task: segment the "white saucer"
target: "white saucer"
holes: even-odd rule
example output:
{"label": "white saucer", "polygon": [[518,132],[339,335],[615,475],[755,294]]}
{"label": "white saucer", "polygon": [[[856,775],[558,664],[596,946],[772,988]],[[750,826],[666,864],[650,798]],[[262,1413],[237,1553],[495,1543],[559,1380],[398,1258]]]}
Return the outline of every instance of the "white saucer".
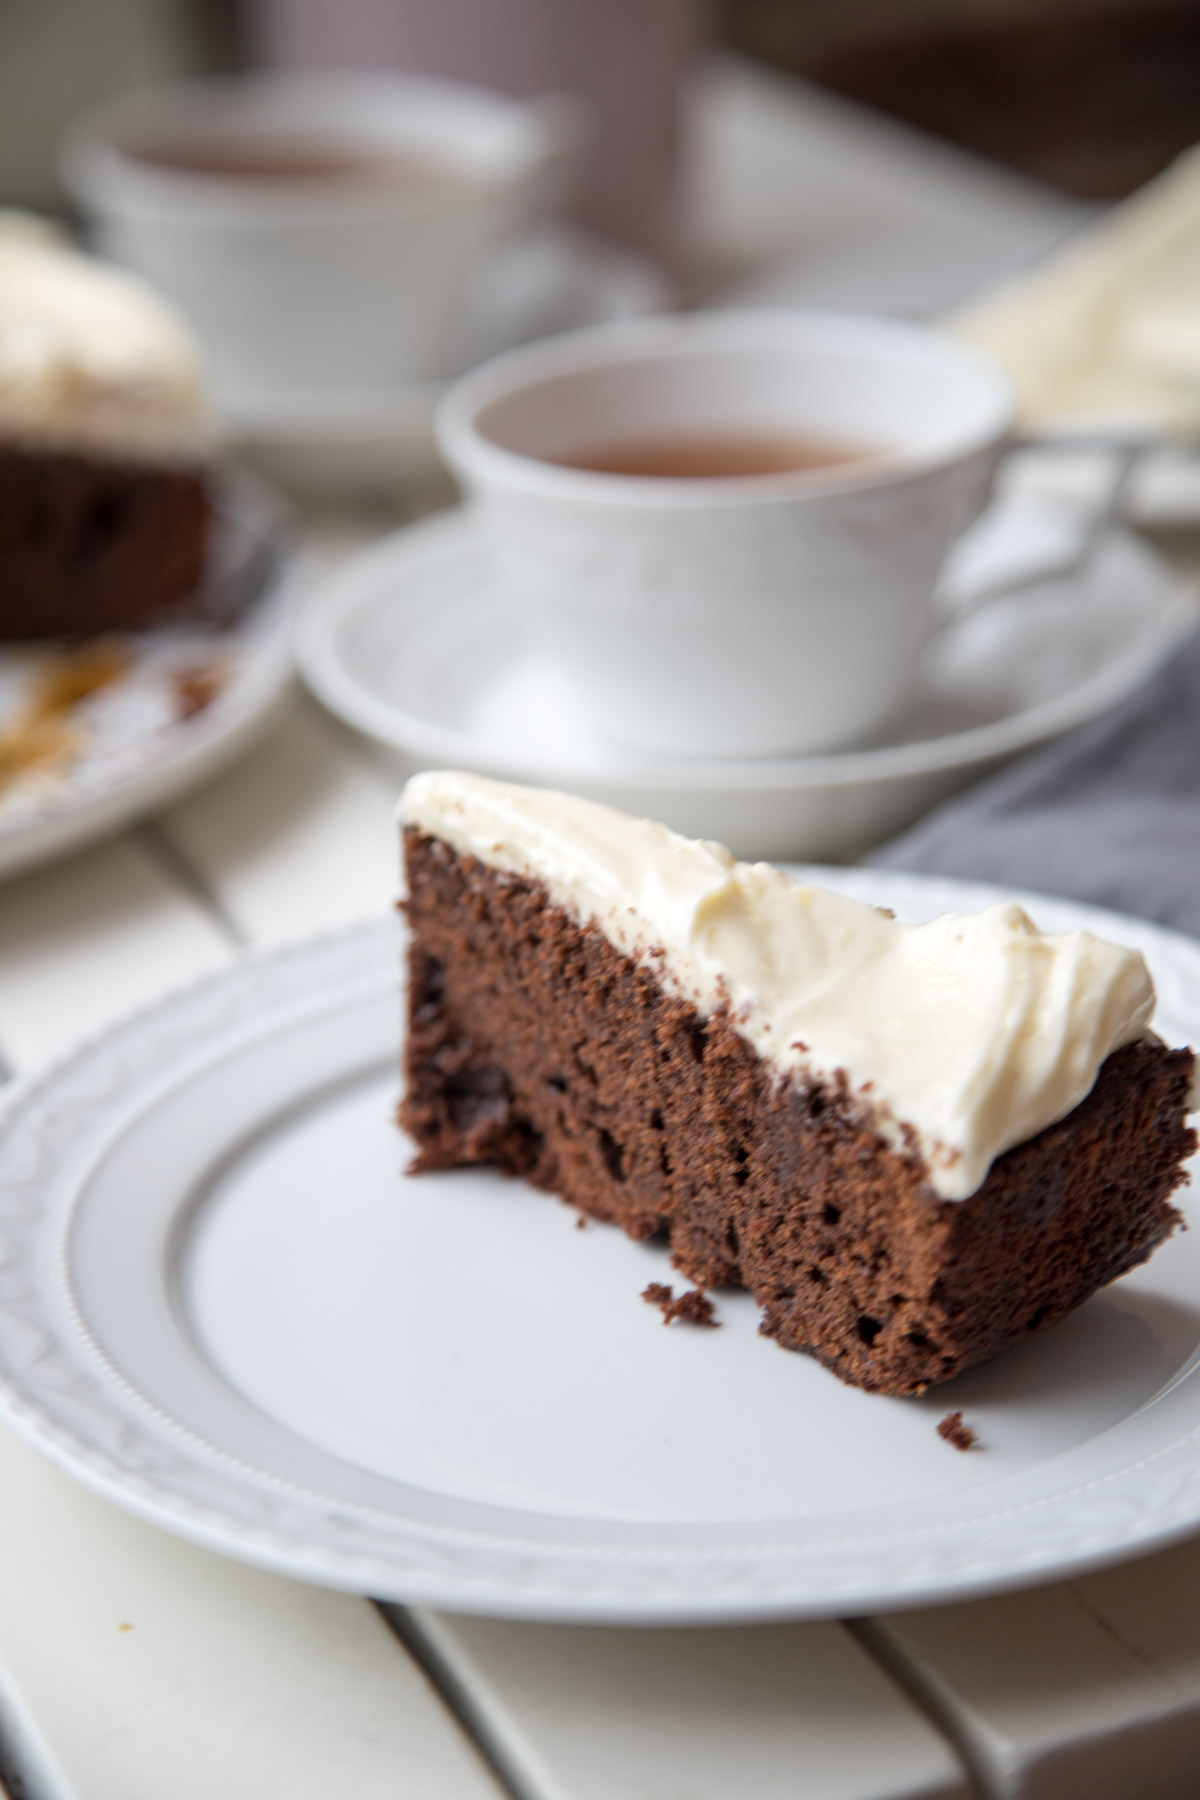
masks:
{"label": "white saucer", "polygon": [[[174,800],[228,766],[268,729],[288,692],[293,670],[291,641],[299,590],[280,501],[261,485],[243,477],[224,481],[201,601],[187,616],[157,629],[106,640],[126,662],[119,675],[71,710],[64,721],[71,743],[69,753],[37,764],[0,785],[0,879],[19,874],[102,837]],[[36,683],[90,653],[51,646],[0,644],[0,733],[13,730]]]}
{"label": "white saucer", "polygon": [[[716,1296],[721,1330],[669,1329],[638,1296],[649,1281],[678,1281],[665,1248],[596,1224],[580,1232],[570,1208],[488,1168],[405,1179],[406,1147],[391,1121],[398,1082],[400,925],[384,921],[241,962],[116,1025],[15,1090],[0,1114],[0,1184],[4,1192],[4,1279],[0,1289],[0,1416],[71,1475],[147,1520],[226,1553],[301,1578],[392,1599],[498,1615],[650,1624],[849,1615],[950,1600],[1051,1580],[1162,1546],[1200,1527],[1200,1231],[1184,1232],[1058,1327],[916,1401],[865,1394],[757,1334],[757,1308],[744,1292]],[[1031,913],[1049,930],[1091,929],[1143,949],[1159,990],[1161,1028],[1172,1044],[1200,1037],[1200,945],[1156,927],[1060,901],[1026,897]],[[912,920],[990,904],[998,890],[882,872],[841,870],[819,877]],[[961,1408],[982,1446],[964,1456],[938,1438],[937,1420]]]}
{"label": "white saucer", "polygon": [[[433,416],[447,381],[434,379],[352,392],[226,393],[221,406],[232,447],[243,461],[297,497],[314,501],[370,497],[393,500],[405,485],[435,476],[440,469],[432,434]],[[521,239],[499,251],[487,267],[447,359],[452,376],[501,351],[553,333],[662,310],[671,298],[665,280],[650,263],[630,252],[564,226],[555,226]]]}
{"label": "white saucer", "polygon": [[[1153,553],[1120,530],[1105,534],[1087,565],[1072,575],[1015,590],[942,634],[931,657],[925,691],[892,741],[877,747],[830,755],[750,762],[647,761],[602,740],[587,727],[565,676],[526,634],[516,610],[495,587],[486,550],[465,512],[457,511],[400,531],[357,557],[311,599],[300,627],[297,657],[316,697],[343,720],[400,755],[401,768],[458,767],[578,792],[667,822],[688,835],[720,839],[742,857],[849,859],[899,830],[931,805],[1008,757],[1099,715],[1135,688],[1196,620],[1196,607]],[[1010,552],[1038,539],[1050,502],[1027,500],[979,536],[970,574],[974,583],[1020,566]]]}

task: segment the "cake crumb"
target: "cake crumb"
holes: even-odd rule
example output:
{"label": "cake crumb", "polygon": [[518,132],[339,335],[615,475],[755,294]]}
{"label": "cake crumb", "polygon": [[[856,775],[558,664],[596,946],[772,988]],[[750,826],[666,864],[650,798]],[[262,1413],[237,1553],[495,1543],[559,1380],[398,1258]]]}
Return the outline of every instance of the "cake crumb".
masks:
{"label": "cake crumb", "polygon": [[961,1451],[968,1451],[978,1444],[978,1434],[964,1422],[962,1411],[947,1413],[937,1426],[938,1435]]}
{"label": "cake crumb", "polygon": [[692,1289],[675,1298],[671,1286],[656,1282],[650,1284],[640,1296],[647,1302],[661,1306],[665,1325],[679,1319],[698,1325],[718,1328],[720,1323],[716,1318],[714,1304],[701,1288]]}
{"label": "cake crumb", "polygon": [[713,1302],[703,1290],[697,1288],[686,1292],[664,1308],[664,1322],[668,1323],[677,1318],[696,1324],[715,1328],[719,1326]]}
{"label": "cake crumb", "polygon": [[581,1214],[576,1218],[575,1225],[575,1230],[580,1231],[587,1229],[588,1221],[586,1215]]}

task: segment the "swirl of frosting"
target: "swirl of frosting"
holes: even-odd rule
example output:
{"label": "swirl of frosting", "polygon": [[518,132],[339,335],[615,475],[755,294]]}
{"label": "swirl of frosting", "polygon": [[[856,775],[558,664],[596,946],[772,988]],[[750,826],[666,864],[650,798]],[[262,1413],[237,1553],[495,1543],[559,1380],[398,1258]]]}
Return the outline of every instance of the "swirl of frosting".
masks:
{"label": "swirl of frosting", "polygon": [[138,278],[79,254],[52,227],[26,214],[0,212],[0,433],[31,444],[160,458],[190,458],[206,453],[214,436],[202,363],[190,332],[174,311]]}

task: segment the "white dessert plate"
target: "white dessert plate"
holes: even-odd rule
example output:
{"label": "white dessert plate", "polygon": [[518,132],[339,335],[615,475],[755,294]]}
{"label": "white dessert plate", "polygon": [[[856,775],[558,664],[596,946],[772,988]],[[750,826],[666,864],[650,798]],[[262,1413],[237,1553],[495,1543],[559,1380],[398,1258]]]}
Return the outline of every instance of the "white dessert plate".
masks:
{"label": "white dessert plate", "polygon": [[[299,498],[316,501],[371,497],[393,500],[406,486],[439,475],[441,466],[433,436],[433,417],[447,381],[429,380],[348,392],[230,392],[221,396],[226,428],[242,460]],[[500,250],[486,269],[448,357],[449,373],[457,374],[496,353],[553,333],[663,310],[671,295],[663,276],[643,257],[559,224],[526,236]]]}
{"label": "white dessert plate", "polygon": [[172,801],[230,764],[264,734],[276,715],[292,680],[292,636],[299,590],[280,503],[258,483],[238,476],[222,484],[217,524],[202,595],[184,619],[151,631],[113,636],[71,647],[0,644],[0,880],[92,842]]}
{"label": "white dessert plate", "polygon": [[[639,1295],[650,1281],[681,1282],[664,1249],[578,1218],[553,1198],[484,1169],[411,1179],[391,1116],[397,1092],[399,925],[382,922],[246,960],[118,1024],[17,1089],[0,1114],[0,1416],[70,1474],[140,1516],[215,1549],[286,1574],[387,1598],[495,1615],[586,1621],[705,1622],[856,1614],[1012,1589],[1135,1556],[1200,1529],[1200,1231],[1182,1234],[1055,1329],[916,1401],[867,1395],[757,1334],[757,1309],[743,1292],[717,1295],[720,1330],[664,1324]],[[1160,1027],[1174,1043],[1200,1038],[1200,944],[1146,924],[1038,897],[1025,902],[1048,928],[1090,927],[1144,949],[1160,988]],[[874,871],[835,871],[821,878],[914,919],[990,903],[995,889]],[[939,1418],[962,1410],[981,1446],[963,1454],[937,1436]]]}
{"label": "white dessert plate", "polygon": [[339,718],[398,754],[403,768],[456,767],[574,791],[666,822],[690,836],[717,838],[743,857],[849,859],[907,825],[928,807],[1011,756],[1096,717],[1134,689],[1196,620],[1196,604],[1152,551],[1118,529],[1104,533],[1083,568],[1034,585],[1018,585],[1024,559],[1053,553],[1061,525],[1072,530],[1078,515],[1062,501],[1018,494],[980,528],[970,555],[972,585],[1018,584],[942,634],[929,658],[924,690],[889,741],[868,749],[802,758],[749,761],[647,760],[606,741],[590,728],[565,675],[525,628],[518,605],[496,588],[485,547],[466,512],[452,512],[401,530],[359,555],[311,597],[298,633],[297,656],[309,688]]}

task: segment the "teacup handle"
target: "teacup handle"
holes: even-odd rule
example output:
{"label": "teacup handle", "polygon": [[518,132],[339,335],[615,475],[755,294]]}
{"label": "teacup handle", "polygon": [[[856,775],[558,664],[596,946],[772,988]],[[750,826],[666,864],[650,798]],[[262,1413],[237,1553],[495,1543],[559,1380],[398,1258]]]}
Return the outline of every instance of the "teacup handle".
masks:
{"label": "teacup handle", "polygon": [[1163,445],[1163,434],[1158,429],[1140,428],[1103,430],[1082,428],[1077,431],[1064,429],[1053,434],[1016,434],[1005,448],[1004,459],[1019,453],[1070,454],[1093,451],[1105,453],[1108,459],[1108,476],[1098,504],[1080,514],[1080,528],[1074,542],[1033,560],[1023,569],[1011,570],[998,580],[986,581],[976,587],[945,583],[939,593],[947,612],[947,622],[960,622],[990,602],[1054,578],[1073,574],[1087,566],[1104,532],[1121,516],[1132,481],[1147,453]]}

